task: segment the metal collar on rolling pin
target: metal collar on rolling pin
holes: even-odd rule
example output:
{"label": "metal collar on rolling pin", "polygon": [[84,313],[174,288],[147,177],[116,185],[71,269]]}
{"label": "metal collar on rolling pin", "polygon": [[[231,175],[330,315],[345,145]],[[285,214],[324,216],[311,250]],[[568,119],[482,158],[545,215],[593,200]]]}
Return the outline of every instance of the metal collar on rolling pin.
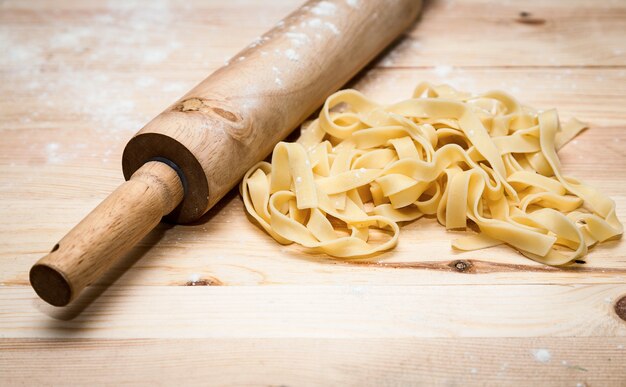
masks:
{"label": "metal collar on rolling pin", "polygon": [[[135,172],[152,159],[159,158],[166,159],[175,164],[180,172],[184,175],[185,193],[181,203],[170,213],[165,216],[168,221],[174,223],[188,223],[196,220],[203,214],[208,202],[209,188],[205,172],[202,166],[191,150],[177,139],[167,135],[158,133],[141,133],[133,137],[127,144],[122,155],[122,167],[125,178],[129,180]],[[160,115],[150,123],[167,126],[171,124],[171,120],[163,120]],[[185,117],[177,117],[181,120]],[[188,120],[194,120],[191,116]]]}
{"label": "metal collar on rolling pin", "polygon": [[[38,261],[31,270],[31,284],[41,298],[56,306],[66,305],[78,296],[84,287],[92,283],[154,228],[166,214],[169,221],[184,223],[196,221],[238,183],[248,169],[271,153],[273,147],[319,107],[328,96],[353,77],[391,43],[415,20],[421,9],[421,0],[398,0],[391,2],[368,0],[349,2],[342,0],[310,0],[285,18],[258,40],[237,54],[236,59],[216,71],[141,129],[128,143],[123,151],[122,166],[126,181],[63,238],[55,249]],[[297,31],[307,43],[293,37],[290,31]]]}
{"label": "metal collar on rolling pin", "polygon": [[148,162],[153,161],[161,162],[164,163],[173,169],[177,174],[182,184],[183,190],[183,198],[188,192],[188,185],[187,180],[184,173],[178,165],[172,161],[164,157],[157,157],[159,156],[150,159]]}

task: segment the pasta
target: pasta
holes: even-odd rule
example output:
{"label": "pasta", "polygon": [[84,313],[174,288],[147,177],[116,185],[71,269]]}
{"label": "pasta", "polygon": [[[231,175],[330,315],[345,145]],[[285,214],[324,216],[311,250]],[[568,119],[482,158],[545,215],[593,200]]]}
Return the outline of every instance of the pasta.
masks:
{"label": "pasta", "polygon": [[[585,255],[590,246],[622,235],[623,227],[617,218],[613,201],[595,189],[573,178],[562,174],[556,151],[584,129],[585,125],[575,119],[561,127],[555,110],[540,111],[521,105],[509,95],[496,90],[477,97],[446,86],[422,83],[416,89],[412,98],[389,106],[378,105],[355,90],[338,91],[327,99],[317,119],[304,125],[299,139],[293,143],[282,142],[276,145],[270,163],[260,161],[246,173],[240,188],[246,210],[268,234],[281,244],[297,243],[307,248],[320,250],[332,256],[345,258],[365,256],[393,248],[400,234],[399,224],[417,219],[425,215],[435,216],[446,229],[466,229],[473,224],[480,231],[451,242],[454,249],[474,250],[506,243],[533,260],[552,265],[562,265]],[[370,242],[370,231],[385,230],[389,237],[380,243]]]}

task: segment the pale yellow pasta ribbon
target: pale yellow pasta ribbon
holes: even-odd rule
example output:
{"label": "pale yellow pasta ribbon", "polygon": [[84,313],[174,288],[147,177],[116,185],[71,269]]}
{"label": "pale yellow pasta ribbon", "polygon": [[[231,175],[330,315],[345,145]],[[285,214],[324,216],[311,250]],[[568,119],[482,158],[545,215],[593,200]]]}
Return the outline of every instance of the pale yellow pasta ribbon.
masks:
{"label": "pale yellow pasta ribbon", "polygon": [[[455,90],[449,86],[423,83],[416,88],[413,98],[390,106],[383,106],[371,101],[355,90],[343,90],[329,97],[316,120],[303,125],[302,134],[296,143],[279,143],[273,152],[272,163],[261,162],[248,171],[241,184],[241,192],[246,210],[268,234],[282,244],[294,243],[338,257],[359,257],[390,249],[396,245],[400,230],[398,223],[412,221],[426,215],[433,215],[448,229],[466,229],[469,222],[477,226],[481,232],[453,241],[453,247],[463,250],[474,250],[507,243],[531,259],[551,265],[561,265],[584,256],[593,244],[623,235],[623,227],[617,218],[613,201],[593,188],[562,174],[556,151],[587,127],[579,121],[573,120],[561,127],[555,110],[540,112],[520,104],[510,95],[496,91],[477,96]],[[371,230],[383,230],[387,238],[372,238]]]}

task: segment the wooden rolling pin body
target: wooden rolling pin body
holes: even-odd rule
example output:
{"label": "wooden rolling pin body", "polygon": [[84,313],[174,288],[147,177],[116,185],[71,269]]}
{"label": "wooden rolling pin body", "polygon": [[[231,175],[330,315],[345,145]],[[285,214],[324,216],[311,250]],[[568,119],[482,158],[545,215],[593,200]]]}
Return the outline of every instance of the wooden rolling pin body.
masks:
{"label": "wooden rolling pin body", "polygon": [[[404,31],[416,17],[421,7],[421,0],[335,0],[331,1],[310,1],[278,23],[275,27],[259,38],[141,129],[128,143],[123,154],[123,173],[127,180],[147,163],[160,160],[179,176],[185,195],[175,203],[170,203],[173,210],[168,216],[171,221],[185,223],[197,220],[235,186],[247,169],[270,153],[274,145],[286,136],[321,105],[326,97],[343,85]],[[89,251],[89,245],[78,249],[66,249],[62,242],[59,249],[40,260],[31,271],[31,284],[44,300],[57,305],[67,304],[87,285],[114,262],[124,249],[117,248],[113,257],[108,256],[105,241],[96,255]],[[144,236],[155,224],[136,214],[128,214],[128,232],[120,237],[128,239],[130,246]],[[97,274],[78,280],[77,275],[86,276],[76,263],[86,256],[90,257],[89,264],[97,267],[88,272]],[[110,240],[106,235],[109,225],[103,224],[89,240]],[[51,297],[58,285],[68,290],[68,294],[62,299]],[[63,240],[68,246],[69,237],[79,237],[74,229]],[[152,188],[160,192],[165,189],[162,183]],[[143,224],[130,226],[135,221]]]}

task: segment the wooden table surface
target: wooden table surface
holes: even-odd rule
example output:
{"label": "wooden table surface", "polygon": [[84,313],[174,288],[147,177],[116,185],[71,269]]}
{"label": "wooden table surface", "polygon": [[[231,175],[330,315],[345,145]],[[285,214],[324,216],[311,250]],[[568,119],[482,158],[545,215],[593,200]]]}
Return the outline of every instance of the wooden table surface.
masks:
{"label": "wooden table surface", "polygon": [[[626,322],[619,318],[615,306],[626,293],[626,242],[612,241],[591,249],[585,263],[561,269],[536,264],[506,246],[462,254],[451,250],[450,242],[458,233],[447,232],[432,219],[422,219],[403,228],[399,246],[368,264],[347,263],[277,244],[244,216],[240,197],[234,191],[196,225],[158,227],[124,261],[93,286],[70,308],[53,308],[40,301],[28,284],[28,268],[122,181],[120,162],[124,144],[142,125],[298,5],[300,0],[251,1],[154,0],[62,1],[0,0],[0,333],[0,384],[107,384],[127,383],[148,384],[373,385],[435,384],[450,385],[486,384],[626,385]],[[619,218],[626,219],[626,2],[622,0],[432,1],[427,2],[421,21],[350,85],[385,103],[407,98],[418,81],[443,82],[477,93],[502,88],[535,108],[557,108],[563,119],[575,116],[592,126],[560,152],[566,172],[595,185],[615,199]]]}

